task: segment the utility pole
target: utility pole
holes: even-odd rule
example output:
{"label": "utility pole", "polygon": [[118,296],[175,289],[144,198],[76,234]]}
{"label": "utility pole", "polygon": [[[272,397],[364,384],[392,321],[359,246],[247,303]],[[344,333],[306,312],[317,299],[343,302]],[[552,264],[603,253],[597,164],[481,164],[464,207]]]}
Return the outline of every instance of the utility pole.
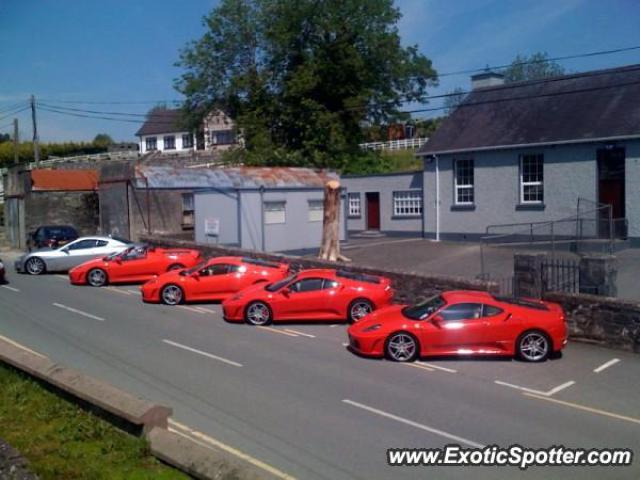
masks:
{"label": "utility pole", "polygon": [[13,125],[14,123],[14,133],[13,137],[14,141],[14,163],[16,166],[19,162],[19,138],[18,119],[14,117]]}
{"label": "utility pole", "polygon": [[40,152],[39,148],[37,126],[36,113],[35,98],[33,94],[30,99],[31,103],[32,118],[33,128],[33,139],[34,159],[37,167],[39,166],[40,158]]}

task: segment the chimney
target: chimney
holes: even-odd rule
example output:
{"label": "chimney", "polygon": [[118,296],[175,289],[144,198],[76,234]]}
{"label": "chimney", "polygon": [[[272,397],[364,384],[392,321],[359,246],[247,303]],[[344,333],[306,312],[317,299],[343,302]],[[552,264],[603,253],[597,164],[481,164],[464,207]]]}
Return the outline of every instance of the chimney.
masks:
{"label": "chimney", "polygon": [[487,71],[470,76],[471,78],[471,86],[473,91],[480,88],[492,87],[499,86],[504,84],[504,75],[500,73]]}

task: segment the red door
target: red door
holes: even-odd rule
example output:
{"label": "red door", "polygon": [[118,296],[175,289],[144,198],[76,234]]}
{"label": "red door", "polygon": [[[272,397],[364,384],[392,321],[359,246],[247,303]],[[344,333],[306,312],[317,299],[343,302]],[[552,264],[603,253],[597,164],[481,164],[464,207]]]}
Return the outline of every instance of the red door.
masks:
{"label": "red door", "polygon": [[367,210],[367,230],[380,230],[380,208],[379,193],[375,192],[366,192]]}

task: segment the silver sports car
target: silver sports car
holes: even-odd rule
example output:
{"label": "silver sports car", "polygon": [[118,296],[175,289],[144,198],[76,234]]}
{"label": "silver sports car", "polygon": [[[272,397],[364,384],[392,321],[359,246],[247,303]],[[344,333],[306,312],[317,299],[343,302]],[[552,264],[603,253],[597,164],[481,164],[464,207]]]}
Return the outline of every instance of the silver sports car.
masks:
{"label": "silver sports car", "polygon": [[132,244],[127,240],[98,236],[79,238],[57,249],[43,249],[30,252],[18,258],[15,263],[15,271],[21,273],[26,272],[34,276],[45,272],[60,271],[66,271],[88,260],[101,257],[120,252]]}

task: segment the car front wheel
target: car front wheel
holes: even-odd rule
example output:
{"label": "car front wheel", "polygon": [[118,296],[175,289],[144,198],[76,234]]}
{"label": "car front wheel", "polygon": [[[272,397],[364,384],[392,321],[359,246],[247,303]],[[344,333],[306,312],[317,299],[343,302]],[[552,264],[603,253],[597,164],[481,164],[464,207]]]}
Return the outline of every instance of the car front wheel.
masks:
{"label": "car front wheel", "polygon": [[183,300],[184,295],[182,290],[179,286],[175,285],[167,285],[161,289],[161,300],[167,305],[176,305],[180,304]]}
{"label": "car front wheel", "polygon": [[419,353],[419,348],[417,340],[413,335],[405,332],[399,332],[391,335],[387,340],[385,344],[385,352],[388,359],[398,362],[410,362],[416,359]]}
{"label": "car front wheel", "polygon": [[94,287],[101,287],[107,284],[107,275],[105,271],[99,268],[94,268],[89,271],[87,275],[87,280],[88,284]]}
{"label": "car front wheel", "polygon": [[529,331],[522,334],[518,339],[516,347],[518,357],[525,361],[534,362],[541,362],[547,359],[551,352],[551,343],[548,336],[544,333],[540,331]]}
{"label": "car front wheel", "polygon": [[258,326],[262,326],[269,325],[272,321],[272,316],[271,311],[268,305],[263,302],[257,301],[249,304],[245,311],[245,318],[246,322],[252,325]]}
{"label": "car front wheel", "polygon": [[34,275],[38,275],[44,273],[46,269],[46,266],[43,260],[37,257],[32,257],[27,261],[25,265],[25,269],[29,274]]}

